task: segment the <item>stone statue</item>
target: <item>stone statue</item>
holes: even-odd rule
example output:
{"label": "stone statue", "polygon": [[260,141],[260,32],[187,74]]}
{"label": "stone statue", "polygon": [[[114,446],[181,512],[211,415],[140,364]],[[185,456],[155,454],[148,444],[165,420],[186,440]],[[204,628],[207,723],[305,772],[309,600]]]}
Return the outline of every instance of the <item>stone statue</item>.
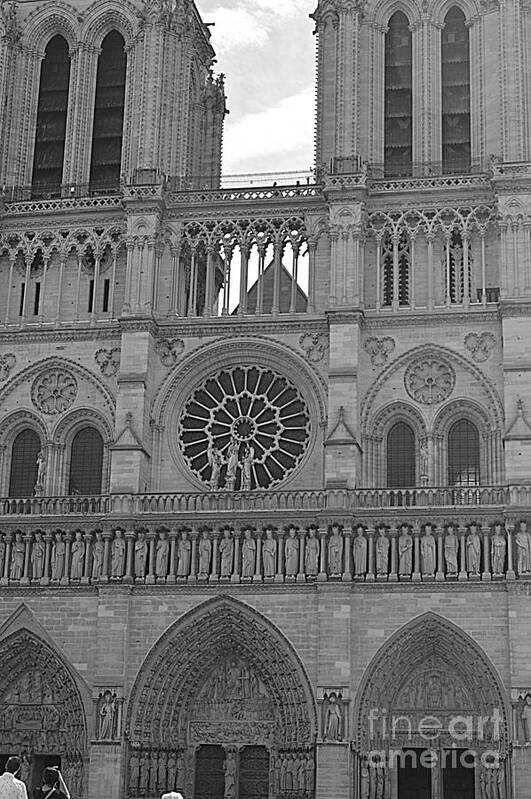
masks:
{"label": "stone statue", "polygon": [[225,528],[223,532],[223,537],[219,546],[221,561],[220,576],[224,578],[231,577],[232,572],[234,545],[230,528]]}
{"label": "stone statue", "polygon": [[212,543],[211,543],[208,530],[203,530],[199,542],[199,576],[206,577],[210,574],[210,570],[212,547]]}
{"label": "stone statue", "polygon": [[59,580],[65,575],[65,559],[66,547],[60,531],[55,532],[55,539],[52,548],[52,580]]}
{"label": "stone statue", "polygon": [[10,578],[14,580],[20,580],[23,575],[24,566],[25,546],[21,532],[15,532],[15,539],[12,545],[11,556]]}
{"label": "stone statue", "polygon": [[328,555],[329,571],[331,575],[336,576],[342,574],[343,539],[338,525],[333,525],[331,537],[330,536],[328,547]]}
{"label": "stone statue", "polygon": [[234,490],[239,459],[239,443],[236,438],[232,438],[227,449],[227,466],[225,480],[225,485],[227,490],[232,491]]}
{"label": "stone statue", "polygon": [[112,544],[111,563],[111,576],[115,578],[123,577],[124,574],[125,564],[126,544],[121,530],[117,529],[115,532],[115,537]]}
{"label": "stone statue", "polygon": [[71,562],[70,573],[71,579],[80,580],[83,576],[84,566],[85,544],[82,538],[82,531],[76,531],[74,540],[72,544],[71,553]]}
{"label": "stone statue", "polygon": [[159,531],[159,539],[157,543],[156,554],[156,576],[160,578],[166,578],[168,567],[169,543],[165,531]]}
{"label": "stone statue", "polygon": [[432,526],[426,523],[424,535],[421,539],[421,553],[422,573],[425,575],[434,575],[436,567],[436,542],[432,532]]}
{"label": "stone statue", "polygon": [[5,555],[6,545],[1,532],[0,535],[0,580],[3,576],[5,560]]}
{"label": "stone statue", "polygon": [[95,536],[95,542],[93,548],[93,556],[92,579],[96,580],[101,578],[103,574],[104,548],[104,543],[102,539],[102,534],[100,531],[96,531]]}
{"label": "stone statue", "polygon": [[479,574],[480,570],[481,546],[481,539],[477,532],[477,527],[475,524],[471,524],[469,533],[467,537],[466,545],[467,549],[467,568],[469,573],[474,575]]}
{"label": "stone statue", "polygon": [[184,577],[188,577],[190,570],[191,540],[189,540],[187,531],[183,530],[181,534],[181,538],[178,545],[178,557],[177,576],[182,578]]}
{"label": "stone statue", "polygon": [[413,541],[407,525],[402,525],[398,542],[399,560],[399,574],[403,576],[411,575],[412,569],[412,559]]}
{"label": "stone statue", "polygon": [[528,574],[531,570],[531,539],[530,535],[527,531],[527,526],[525,520],[519,523],[519,529],[516,534],[515,541],[517,549],[517,569],[519,574]]}
{"label": "stone statue", "polygon": [[318,539],[317,541],[315,528],[310,527],[308,533],[308,538],[306,539],[305,558],[305,572],[307,576],[317,576],[319,569],[318,560],[319,562],[320,546]]}
{"label": "stone statue", "polygon": [[524,734],[524,740],[526,743],[531,742],[531,694],[527,694],[525,698],[523,706],[521,710],[521,715],[522,723]]}
{"label": "stone statue", "polygon": [[379,527],[379,535],[376,542],[376,568],[377,574],[387,575],[388,571],[389,540],[386,535],[386,529],[383,527]]}
{"label": "stone statue", "polygon": [[[35,540],[32,547],[31,557],[32,571],[32,579],[39,579],[43,577],[44,571],[45,545],[41,532],[37,531],[35,535]],[[2,572],[1,565],[0,567],[0,576]]]}
{"label": "stone statue", "polygon": [[213,443],[210,443],[207,452],[208,461],[211,467],[210,486],[211,490],[218,490],[219,488],[221,469],[224,463],[222,454]]}
{"label": "stone statue", "polygon": [[370,795],[370,775],[368,763],[367,758],[362,759],[360,773],[361,771],[360,788],[360,799],[369,799]]}
{"label": "stone statue", "polygon": [[225,785],[224,799],[234,799],[236,794],[236,754],[230,751],[226,753],[226,757],[224,765]]}
{"label": "stone statue", "polygon": [[277,543],[273,536],[273,532],[271,528],[266,528],[262,554],[264,574],[265,577],[274,577],[276,570],[276,563]]}
{"label": "stone statue", "polygon": [[46,455],[43,449],[41,448],[37,456],[37,475],[35,488],[43,488],[46,473],[47,461]]}
{"label": "stone statue", "polygon": [[420,477],[428,477],[429,451],[427,443],[422,443],[420,447]]}
{"label": "stone statue", "polygon": [[289,529],[288,536],[285,542],[285,574],[290,577],[297,576],[298,568],[299,543],[296,537],[296,528],[292,526]]}
{"label": "stone statue", "polygon": [[455,575],[458,571],[458,540],[453,529],[453,525],[448,525],[444,543],[444,552],[446,567],[446,571],[448,575]]}
{"label": "stone statue", "polygon": [[241,490],[246,491],[251,491],[252,473],[252,467],[254,460],[254,449],[251,445],[247,445],[244,451],[243,458],[241,463],[242,473],[242,479]]}
{"label": "stone statue", "polygon": [[491,551],[492,569],[494,574],[499,575],[503,574],[505,564],[506,544],[506,540],[500,524],[496,524],[494,533],[491,544]]}
{"label": "stone statue", "polygon": [[253,578],[256,555],[256,543],[253,538],[251,529],[247,528],[244,532],[244,536],[242,544],[242,577],[247,578]]}
{"label": "stone statue", "polygon": [[365,575],[367,567],[367,541],[364,534],[364,528],[358,525],[355,540],[354,538],[353,546],[354,574],[359,577]]}
{"label": "stone statue", "polygon": [[337,702],[337,695],[334,693],[330,693],[328,697],[328,702],[325,714],[324,725],[324,740],[333,741],[340,741],[342,737],[342,715],[341,710]]}
{"label": "stone statue", "polygon": [[140,578],[144,578],[146,574],[146,567],[148,552],[148,545],[145,539],[145,534],[141,529],[137,535],[134,547],[134,569],[135,577]]}
{"label": "stone statue", "polygon": [[116,702],[114,697],[110,691],[105,691],[102,700],[99,712],[99,740],[112,740],[115,736],[115,728]]}

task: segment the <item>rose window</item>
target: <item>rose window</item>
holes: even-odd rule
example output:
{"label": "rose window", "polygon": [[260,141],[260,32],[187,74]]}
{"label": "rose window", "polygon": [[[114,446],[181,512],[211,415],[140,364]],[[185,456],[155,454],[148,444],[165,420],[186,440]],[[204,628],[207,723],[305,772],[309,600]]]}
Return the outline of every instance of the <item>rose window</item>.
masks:
{"label": "rose window", "polygon": [[179,436],[181,451],[193,473],[212,489],[237,490],[249,490],[272,487],[280,482],[294,470],[303,456],[309,440],[310,426],[309,413],[299,392],[287,378],[271,370],[254,367],[237,367],[223,370],[208,379],[195,390],[184,406],[179,423]]}
{"label": "rose window", "polygon": [[455,373],[451,366],[442,360],[433,358],[416,361],[406,369],[404,381],[407,392],[417,402],[429,405],[440,403],[452,393],[455,385]]}
{"label": "rose window", "polygon": [[55,369],[40,375],[34,380],[31,391],[32,400],[35,406],[41,411],[46,414],[51,415],[59,414],[67,410],[73,403],[77,395],[78,388],[76,378],[66,371],[61,369]]}

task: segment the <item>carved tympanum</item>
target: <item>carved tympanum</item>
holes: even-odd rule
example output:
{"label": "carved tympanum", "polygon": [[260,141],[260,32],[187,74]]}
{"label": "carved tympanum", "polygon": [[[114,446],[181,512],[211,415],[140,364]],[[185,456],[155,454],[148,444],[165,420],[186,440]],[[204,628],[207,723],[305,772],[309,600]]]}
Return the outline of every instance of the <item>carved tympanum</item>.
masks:
{"label": "carved tympanum", "polygon": [[405,388],[410,397],[420,403],[428,405],[438,404],[451,395],[455,385],[455,373],[452,367],[442,359],[430,357],[416,360],[406,368],[404,380]]}
{"label": "carved tympanum", "polygon": [[56,368],[42,373],[35,378],[31,390],[32,401],[36,408],[46,415],[54,415],[62,413],[68,409],[75,401],[78,391],[77,381],[73,375],[64,369]]}

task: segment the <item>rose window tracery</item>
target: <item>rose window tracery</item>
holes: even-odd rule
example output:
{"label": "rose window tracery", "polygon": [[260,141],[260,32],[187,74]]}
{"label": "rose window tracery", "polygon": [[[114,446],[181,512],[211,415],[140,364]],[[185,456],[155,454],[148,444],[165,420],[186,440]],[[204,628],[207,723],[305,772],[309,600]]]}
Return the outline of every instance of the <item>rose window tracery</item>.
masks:
{"label": "rose window tracery", "polygon": [[77,382],[74,376],[65,370],[61,369],[54,369],[40,375],[34,380],[31,391],[31,395],[33,403],[37,409],[48,415],[52,415],[59,414],[65,411],[72,405],[76,398],[78,390]]}
{"label": "rose window tracery", "polygon": [[439,358],[425,358],[412,363],[406,370],[404,380],[406,390],[410,397],[419,403],[430,405],[440,403],[452,393],[455,385],[455,372],[449,364]]}
{"label": "rose window tracery", "polygon": [[272,487],[287,477],[296,467],[306,451],[310,433],[310,420],[308,410],[302,396],[289,379],[270,369],[254,367],[237,367],[224,369],[205,380],[201,386],[195,389],[183,408],[179,424],[179,442],[184,458],[194,474],[212,489],[247,490]]}

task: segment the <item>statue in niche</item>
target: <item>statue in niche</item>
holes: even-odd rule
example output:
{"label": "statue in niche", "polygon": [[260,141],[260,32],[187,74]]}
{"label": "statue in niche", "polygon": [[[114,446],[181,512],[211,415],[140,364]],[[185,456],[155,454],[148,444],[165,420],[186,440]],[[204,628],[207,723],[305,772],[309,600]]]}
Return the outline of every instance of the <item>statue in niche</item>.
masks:
{"label": "statue in niche", "polygon": [[227,449],[227,466],[225,478],[225,486],[228,491],[233,491],[235,487],[236,478],[239,460],[239,443],[237,439],[233,437],[230,442]]}
{"label": "statue in niche", "polygon": [[121,578],[124,574],[125,564],[126,544],[121,530],[117,529],[115,532],[115,537],[112,544],[111,561],[111,576],[114,578]]}
{"label": "statue in niche", "polygon": [[177,577],[184,578],[188,577],[190,570],[191,542],[188,537],[188,532],[183,529],[178,546],[178,554]]}
{"label": "statue in niche", "polygon": [[115,723],[117,707],[116,696],[108,690],[106,690],[100,700],[98,713],[99,717],[99,740],[113,740],[116,736]]}
{"label": "statue in niche", "polygon": [[264,576],[270,578],[274,577],[276,569],[276,564],[277,542],[273,536],[273,531],[269,526],[265,532],[265,536],[262,553],[263,562]]}
{"label": "statue in niche", "polygon": [[320,545],[316,535],[316,531],[314,527],[310,527],[308,533],[308,538],[306,539],[305,558],[305,572],[307,576],[313,577],[317,576],[319,568],[318,564],[320,551]]}
{"label": "statue in niche", "polygon": [[[32,579],[39,579],[43,577],[44,571],[45,545],[41,532],[37,531],[35,535],[35,540],[32,546],[31,558],[32,570]],[[1,567],[0,569],[0,576],[1,574]]]}
{"label": "statue in niche", "polygon": [[422,443],[420,447],[420,477],[428,477],[429,451],[427,443]]}
{"label": "statue in niche", "polygon": [[340,741],[342,738],[342,716],[341,709],[338,703],[338,699],[337,694],[332,692],[328,696],[328,698],[324,721],[324,730],[323,739],[329,741]]}
{"label": "statue in niche", "polygon": [[71,579],[79,580],[83,577],[83,573],[85,549],[85,544],[82,538],[82,531],[76,531],[74,540],[72,544],[71,555],[71,564],[70,573]]}
{"label": "statue in niche", "polygon": [[146,567],[148,552],[148,545],[146,540],[144,531],[140,530],[137,535],[134,547],[134,568],[135,576],[141,579],[145,577],[146,573]]}
{"label": "statue in niche", "polygon": [[356,536],[353,543],[354,574],[359,577],[365,575],[367,567],[367,541],[364,534],[365,530],[360,524],[357,528]]}
{"label": "statue in niche", "polygon": [[3,538],[3,535],[0,531],[0,580],[3,576],[5,560],[5,554],[6,546],[5,542]]}
{"label": "statue in niche", "polygon": [[338,525],[334,524],[332,527],[332,532],[328,546],[328,553],[329,571],[332,576],[340,575],[342,571],[343,539]]}
{"label": "statue in niche", "polygon": [[491,544],[491,551],[492,569],[494,574],[499,575],[503,574],[505,565],[506,545],[506,539],[499,523],[495,525],[495,530]]}
{"label": "statue in niche", "polygon": [[23,577],[25,550],[25,544],[22,537],[22,533],[17,531],[15,534],[15,539],[12,545],[11,558],[10,578],[14,580],[19,580]]}
{"label": "statue in niche", "polygon": [[62,533],[58,530],[55,534],[54,542],[52,546],[52,580],[59,580],[65,575],[65,560],[66,546],[62,538]]}
{"label": "statue in niche", "polygon": [[167,787],[170,791],[174,789],[176,784],[177,764],[177,760],[175,751],[170,751],[168,755],[167,766]]}
{"label": "statue in niche", "polygon": [[209,534],[209,530],[204,529],[201,534],[201,537],[199,541],[199,577],[207,577],[210,573],[210,565],[211,561],[212,545]]}
{"label": "statue in niche", "polygon": [[253,538],[251,529],[247,528],[244,532],[244,536],[242,544],[242,578],[253,578],[256,555],[256,543]]}
{"label": "statue in niche", "polygon": [[424,535],[421,539],[420,545],[421,547],[421,554],[422,574],[432,576],[435,572],[436,566],[436,542],[432,532],[432,528],[431,524],[426,524],[425,527]]}
{"label": "statue in niche", "polygon": [[167,755],[164,751],[159,753],[158,768],[158,791],[164,791],[167,786]]}
{"label": "statue in niche", "polygon": [[37,476],[36,480],[35,489],[42,489],[44,486],[45,474],[46,476],[47,460],[46,455],[43,449],[40,449],[37,456]]}
{"label": "statue in niche", "polygon": [[92,578],[94,580],[100,579],[103,574],[104,548],[104,544],[101,531],[96,531],[95,536],[95,540],[93,548],[93,555]]}
{"label": "statue in niche", "polygon": [[402,525],[398,542],[399,560],[399,574],[402,576],[410,576],[412,571],[412,559],[413,541],[407,525]]}
{"label": "statue in niche", "polygon": [[222,453],[217,448],[214,443],[211,442],[208,447],[207,452],[207,457],[209,464],[211,467],[211,474],[209,483],[212,490],[218,490],[220,487],[220,482],[221,470],[224,462]]}
{"label": "statue in niche", "polygon": [[298,568],[299,543],[296,537],[296,527],[290,526],[287,538],[285,542],[285,572],[286,576],[290,577],[297,576]]}
{"label": "statue in niche", "polygon": [[242,478],[241,490],[246,491],[251,491],[252,475],[252,464],[253,466],[255,452],[253,447],[249,443],[245,448],[241,464]]}
{"label": "statue in niche", "polygon": [[360,773],[361,774],[360,781],[360,799],[369,799],[370,795],[370,775],[368,763],[367,758],[363,757],[361,764]]}
{"label": "statue in niche", "polygon": [[305,779],[305,789],[308,791],[313,792],[314,788],[315,776],[315,760],[311,753],[309,753],[306,760]]}
{"label": "statue in niche", "polygon": [[129,760],[129,793],[135,794],[138,788],[139,779],[140,771],[140,760],[138,751],[134,750],[130,753]]}
{"label": "statue in niche", "polygon": [[236,794],[236,753],[229,750],[226,754],[226,758],[224,764],[225,786],[224,799],[234,799]]}
{"label": "statue in niche", "polygon": [[444,545],[444,552],[446,567],[446,571],[448,575],[455,575],[458,571],[458,539],[454,532],[453,525],[448,525]]}
{"label": "statue in niche", "polygon": [[469,573],[475,575],[479,574],[480,570],[481,546],[481,539],[477,532],[477,524],[471,524],[469,533],[466,540],[467,556],[467,569]]}
{"label": "statue in niche", "polygon": [[376,543],[376,570],[378,575],[387,575],[388,571],[389,545],[389,540],[386,535],[386,527],[379,527],[379,534]]}
{"label": "statue in niche", "polygon": [[528,693],[525,698],[524,703],[521,710],[521,717],[524,735],[524,742],[528,743],[531,742],[531,694]]}
{"label": "statue in niche", "polygon": [[234,545],[230,528],[225,528],[223,532],[223,537],[219,546],[221,561],[220,576],[223,578],[227,578],[231,576],[232,572]]}
{"label": "statue in niche", "polygon": [[165,578],[167,574],[169,549],[169,542],[165,531],[159,531],[159,539],[157,543],[156,554],[156,576],[160,578]]}
{"label": "statue in niche", "polygon": [[521,521],[515,537],[515,541],[517,549],[517,569],[519,574],[528,574],[531,570],[531,537],[527,529],[527,525],[525,521]]}
{"label": "statue in niche", "polygon": [[140,777],[139,781],[140,793],[143,794],[147,793],[149,779],[150,759],[150,754],[147,750],[143,750],[140,760]]}

